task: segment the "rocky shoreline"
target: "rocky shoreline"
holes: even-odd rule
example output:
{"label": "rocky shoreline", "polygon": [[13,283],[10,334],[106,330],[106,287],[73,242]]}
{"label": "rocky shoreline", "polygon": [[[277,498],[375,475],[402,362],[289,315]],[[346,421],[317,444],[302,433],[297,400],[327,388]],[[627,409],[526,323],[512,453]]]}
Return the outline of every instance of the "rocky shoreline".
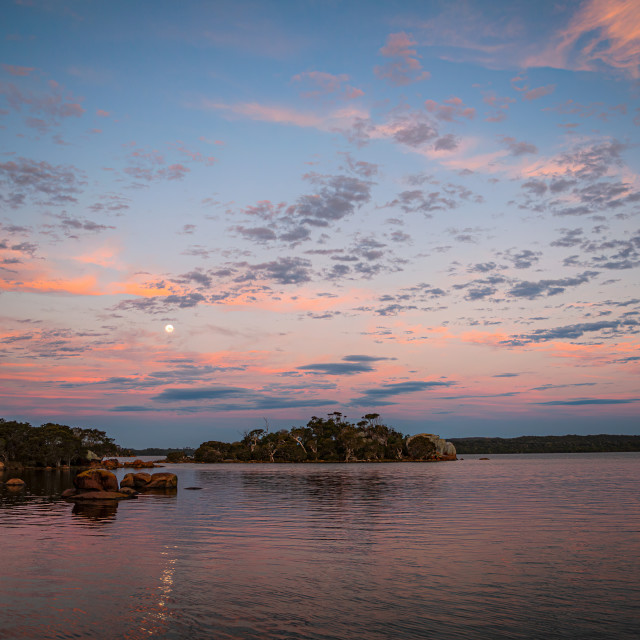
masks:
{"label": "rocky shoreline", "polygon": [[135,498],[139,493],[158,491],[177,491],[177,478],[175,474],[163,472],[151,474],[143,472],[126,474],[119,485],[116,476],[110,471],[103,469],[89,469],[78,474],[73,480],[74,488],[67,489],[61,494],[64,499],[72,501],[119,500]]}

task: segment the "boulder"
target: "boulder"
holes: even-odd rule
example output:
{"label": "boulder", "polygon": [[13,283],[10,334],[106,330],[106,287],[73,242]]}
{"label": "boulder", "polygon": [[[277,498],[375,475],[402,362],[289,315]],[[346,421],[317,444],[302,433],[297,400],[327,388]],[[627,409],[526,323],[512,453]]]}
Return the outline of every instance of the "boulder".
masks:
{"label": "boulder", "polygon": [[445,440],[434,434],[422,433],[407,438],[406,443],[407,449],[410,455],[418,459],[433,460],[457,460],[455,446],[450,442]]}
{"label": "boulder", "polygon": [[145,490],[160,489],[172,489],[177,488],[177,478],[176,474],[165,472],[151,474],[151,481],[146,485]]}
{"label": "boulder", "polygon": [[19,478],[12,478],[6,482],[6,486],[11,487],[22,487],[26,485],[25,481]]}
{"label": "boulder", "polygon": [[120,484],[120,488],[127,487],[129,488],[140,489],[146,486],[150,481],[152,476],[150,474],[143,472],[139,472],[137,473],[129,473],[124,476]]}
{"label": "boulder", "polygon": [[73,488],[69,488],[62,492],[61,497],[64,498],[68,498],[77,494],[77,489]]}
{"label": "boulder", "polygon": [[132,462],[124,462],[123,465],[124,467],[143,468],[153,468],[155,464],[151,461],[145,462],[141,460],[137,459]]}
{"label": "boulder", "polygon": [[107,460],[103,460],[101,464],[102,468],[109,470],[114,470],[122,466],[118,461],[117,459],[109,459]]}
{"label": "boulder", "polygon": [[141,492],[160,489],[173,489],[177,488],[177,475],[170,473],[156,473],[151,475],[143,472],[137,473],[129,473],[125,475],[120,484],[120,489],[131,488]]}
{"label": "boulder", "polygon": [[119,492],[129,496],[134,496],[138,494],[138,493],[134,488],[130,487],[121,487],[119,491]]}
{"label": "boulder", "polygon": [[105,491],[109,492],[118,490],[118,482],[114,473],[101,469],[90,469],[80,473],[73,480],[74,485],[78,490],[85,491]]}

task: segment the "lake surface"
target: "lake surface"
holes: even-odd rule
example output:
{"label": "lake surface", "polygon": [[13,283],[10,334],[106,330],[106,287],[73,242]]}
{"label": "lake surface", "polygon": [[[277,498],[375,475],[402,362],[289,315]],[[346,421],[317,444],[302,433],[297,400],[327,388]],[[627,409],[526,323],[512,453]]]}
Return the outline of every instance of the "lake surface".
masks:
{"label": "lake surface", "polygon": [[109,507],[73,505],[60,500],[60,492],[71,485],[70,471],[24,471],[28,490],[16,493],[0,487],[0,639],[90,638],[113,639],[365,639],[637,639],[640,635],[640,453],[608,454],[495,455],[485,462],[474,456],[448,463],[259,465],[167,465],[180,478],[177,495],[147,495]]}

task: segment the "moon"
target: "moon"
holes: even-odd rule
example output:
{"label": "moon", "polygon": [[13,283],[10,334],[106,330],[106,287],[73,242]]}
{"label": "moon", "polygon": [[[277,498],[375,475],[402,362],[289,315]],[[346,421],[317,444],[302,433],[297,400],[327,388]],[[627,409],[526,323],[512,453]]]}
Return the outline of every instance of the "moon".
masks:
{"label": "moon", "polygon": [[167,324],[164,329],[165,329],[165,332],[169,334],[173,333],[174,329],[174,326],[171,324]]}

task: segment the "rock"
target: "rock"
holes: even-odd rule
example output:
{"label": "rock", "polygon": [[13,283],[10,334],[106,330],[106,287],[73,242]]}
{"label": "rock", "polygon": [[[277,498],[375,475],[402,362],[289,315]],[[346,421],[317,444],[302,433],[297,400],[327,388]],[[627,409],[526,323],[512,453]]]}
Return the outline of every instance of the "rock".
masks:
{"label": "rock", "polygon": [[0,470],[2,470],[6,467],[5,466],[4,462],[0,461]]}
{"label": "rock", "polygon": [[106,460],[103,460],[101,464],[102,468],[109,470],[113,470],[118,468],[122,466],[118,461],[117,459],[110,459]]}
{"label": "rock", "polygon": [[186,487],[185,490],[200,490],[203,488],[201,487]]}
{"label": "rock", "polygon": [[92,469],[79,473],[73,480],[74,485],[78,490],[91,491],[103,491],[110,492],[118,490],[118,483],[115,474],[102,469]]}
{"label": "rock", "polygon": [[177,478],[176,474],[165,472],[152,474],[150,482],[144,487],[144,490],[161,489],[172,489],[177,488]]}
{"label": "rock", "polygon": [[121,487],[119,491],[119,492],[129,496],[134,496],[138,494],[138,493],[134,488],[130,487]]}
{"label": "rock", "polygon": [[25,486],[25,481],[19,478],[12,478],[6,482],[6,486],[11,487],[16,487],[16,488]]}
{"label": "rock", "polygon": [[115,491],[88,491],[83,493],[78,493],[68,497],[66,499],[74,501],[115,501],[134,497],[134,495]]}
{"label": "rock", "polygon": [[434,434],[422,433],[407,438],[406,443],[407,449],[412,457],[429,460],[457,460],[455,446],[450,442],[445,440]]}
{"label": "rock", "polygon": [[139,489],[145,487],[150,481],[152,476],[150,474],[143,472],[137,473],[129,473],[125,475],[120,484],[120,488],[126,487],[131,488]]}
{"label": "rock", "polygon": [[156,473],[151,475],[143,471],[138,473],[129,473],[125,475],[120,484],[120,489],[127,488],[133,488],[138,491],[142,492],[150,490],[163,489],[175,489],[177,486],[177,475],[170,473]]}
{"label": "rock", "polygon": [[490,459],[486,457],[483,457],[479,458],[479,460],[490,460]]}
{"label": "rock", "polygon": [[64,498],[68,498],[77,494],[77,489],[73,488],[69,488],[62,492],[61,497]]}
{"label": "rock", "polygon": [[151,461],[145,462],[137,459],[132,462],[124,462],[123,465],[124,467],[143,468],[152,468],[156,465]]}

